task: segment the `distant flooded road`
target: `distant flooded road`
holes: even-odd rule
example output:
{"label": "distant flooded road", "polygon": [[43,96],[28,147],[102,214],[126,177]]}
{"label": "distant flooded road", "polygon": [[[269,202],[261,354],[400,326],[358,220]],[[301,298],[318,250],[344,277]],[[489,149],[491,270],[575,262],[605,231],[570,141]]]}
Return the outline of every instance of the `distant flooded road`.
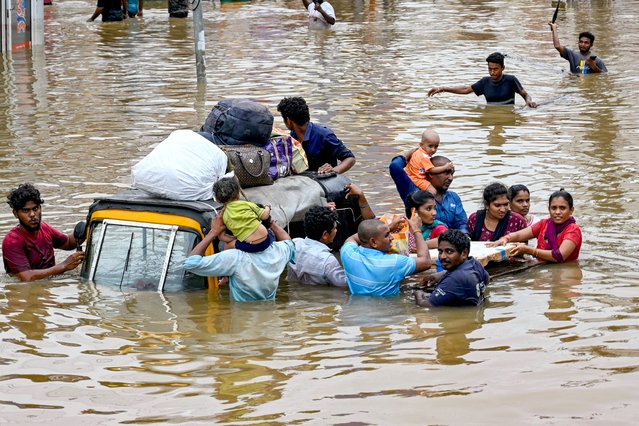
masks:
{"label": "distant flooded road", "polygon": [[[169,19],[165,3],[147,0],[144,17],[119,23],[85,22],[95,8],[95,2],[60,0],[45,8],[45,47],[0,58],[0,188],[2,196],[22,182],[34,182],[44,194],[43,220],[69,233],[96,196],[111,195],[130,185],[130,168],[174,129],[198,129],[213,105],[222,98],[250,97],[266,104],[283,127],[275,106],[283,96],[302,95],[311,106],[311,119],[332,128],[358,157],[348,176],[364,188],[377,213],[403,211],[386,167],[397,152],[415,146],[424,128],[436,128],[442,139],[439,152],[453,159],[457,172],[451,189],[459,193],[469,214],[479,208],[483,186],[496,180],[530,187],[533,214],[545,215],[549,193],[564,186],[575,197],[575,216],[585,238],[578,264],[542,266],[522,274],[498,278],[490,285],[488,302],[480,309],[424,309],[415,307],[409,293],[393,298],[350,297],[343,290],[281,284],[276,302],[230,304],[227,290],[164,295],[144,292],[130,294],[80,281],[77,272],[51,281],[23,284],[4,274],[0,275],[0,423],[99,424],[140,423],[199,424],[399,424],[631,424],[636,422],[639,354],[639,200],[639,101],[635,60],[639,50],[639,13],[636,0],[569,1],[557,19],[561,43],[576,50],[578,32],[588,30],[597,35],[593,51],[606,62],[610,75],[568,75],[568,63],[555,52],[547,23],[554,12],[550,0],[481,1],[333,0],[338,22],[330,32],[308,31],[306,14],[299,0],[258,0],[234,3],[203,2],[208,86],[196,84],[192,19]],[[485,58],[495,50],[506,54],[506,72],[515,74],[540,107],[529,110],[518,97],[516,107],[486,107],[483,98],[445,94],[427,98],[429,88],[471,84],[487,74]],[[4,235],[17,223],[6,203],[0,211],[0,235]]]}

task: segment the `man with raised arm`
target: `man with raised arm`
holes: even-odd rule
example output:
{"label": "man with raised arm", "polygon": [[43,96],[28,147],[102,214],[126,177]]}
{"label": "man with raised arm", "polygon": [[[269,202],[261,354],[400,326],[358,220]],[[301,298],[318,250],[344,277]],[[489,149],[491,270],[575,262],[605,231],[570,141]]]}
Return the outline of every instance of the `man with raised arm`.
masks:
{"label": "man with raised arm", "polygon": [[552,33],[553,44],[556,50],[559,52],[560,56],[568,61],[570,66],[570,72],[574,74],[604,73],[608,72],[604,62],[590,51],[594,43],[595,37],[592,33],[586,31],[579,34],[578,43],[578,52],[575,51],[561,45],[557,31],[557,24],[549,21],[549,25]]}

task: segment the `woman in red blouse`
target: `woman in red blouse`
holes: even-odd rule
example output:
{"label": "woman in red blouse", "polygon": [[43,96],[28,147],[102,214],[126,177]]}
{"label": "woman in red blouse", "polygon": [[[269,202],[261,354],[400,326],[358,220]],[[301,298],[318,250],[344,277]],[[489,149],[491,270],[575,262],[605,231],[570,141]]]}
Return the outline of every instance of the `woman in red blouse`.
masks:
{"label": "woman in red blouse", "polygon": [[534,237],[538,238],[537,249],[520,243],[514,250],[512,256],[530,254],[540,260],[551,262],[560,263],[577,260],[582,243],[582,234],[572,215],[574,210],[572,196],[562,188],[550,195],[549,204],[549,210],[550,218],[544,219],[530,227],[517,232],[506,235],[502,237],[494,243],[489,244],[489,246],[503,245],[509,242],[521,242],[526,241]]}

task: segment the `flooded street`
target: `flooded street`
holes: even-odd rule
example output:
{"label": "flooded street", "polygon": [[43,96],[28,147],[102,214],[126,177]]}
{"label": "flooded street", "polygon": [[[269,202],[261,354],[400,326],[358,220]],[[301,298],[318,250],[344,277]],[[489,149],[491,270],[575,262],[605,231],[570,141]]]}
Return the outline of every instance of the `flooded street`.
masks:
{"label": "flooded street", "polygon": [[[82,281],[77,271],[54,280],[25,284],[0,273],[0,423],[99,424],[141,423],[214,424],[422,425],[427,424],[634,424],[639,390],[639,172],[639,102],[634,59],[639,50],[639,11],[635,0],[573,0],[559,13],[558,26],[561,44],[576,50],[579,31],[591,30],[596,36],[593,52],[605,61],[610,75],[573,76],[553,47],[548,23],[553,11],[550,0],[482,0],[447,2],[424,0],[332,0],[338,20],[331,32],[308,31],[306,14],[299,0],[259,0],[237,3],[203,2],[208,86],[196,85],[192,19],[169,19],[165,3],[147,0],[143,18],[117,23],[87,23],[96,3],[77,0],[57,0],[45,9],[45,47],[0,57],[0,195],[25,181],[36,184],[44,197],[43,220],[67,233],[85,216],[94,197],[113,194],[131,185],[130,168],[174,129],[198,129],[217,100],[247,96],[267,105],[283,128],[276,106],[284,96],[304,96],[311,109],[311,120],[331,127],[358,158],[348,175],[364,189],[377,214],[404,210],[387,170],[391,157],[417,144],[422,130],[433,127],[442,135],[439,152],[454,161],[457,171],[451,188],[460,195],[469,214],[479,208],[483,188],[492,181],[529,186],[533,214],[546,215],[549,194],[563,186],[573,197],[584,240],[579,263],[538,267],[521,274],[497,278],[489,285],[489,301],[480,309],[425,309],[416,307],[409,292],[394,298],[349,297],[343,290],[281,285],[275,302],[230,303],[227,290],[179,294],[127,293]],[[486,107],[483,97],[442,94],[427,98],[431,87],[469,85],[487,75],[485,57],[496,50],[506,54],[506,73],[515,74],[540,108],[529,110],[519,96],[514,107]],[[17,222],[5,203],[0,211],[0,235],[4,236]]]}

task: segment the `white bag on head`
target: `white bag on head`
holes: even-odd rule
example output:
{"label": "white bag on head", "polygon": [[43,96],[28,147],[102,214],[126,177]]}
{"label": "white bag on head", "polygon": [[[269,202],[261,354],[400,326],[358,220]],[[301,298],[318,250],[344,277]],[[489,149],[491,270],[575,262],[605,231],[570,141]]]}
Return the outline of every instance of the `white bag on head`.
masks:
{"label": "white bag on head", "polygon": [[132,179],[134,187],[164,198],[187,201],[214,199],[213,192],[213,185],[216,181],[225,176],[228,158],[224,152],[214,144],[196,132],[189,130],[176,130],[160,143],[147,155],[132,167]]}

